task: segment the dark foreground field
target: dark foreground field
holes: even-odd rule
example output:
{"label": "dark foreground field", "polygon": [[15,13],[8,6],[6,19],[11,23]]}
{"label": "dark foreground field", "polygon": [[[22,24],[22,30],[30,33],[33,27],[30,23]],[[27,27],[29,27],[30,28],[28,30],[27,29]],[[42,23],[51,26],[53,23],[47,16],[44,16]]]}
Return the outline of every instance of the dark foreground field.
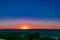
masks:
{"label": "dark foreground field", "polygon": [[0,39],[11,40],[60,40],[60,30],[42,30],[44,29],[40,30],[36,30],[38,29],[32,30],[18,30],[14,29],[16,30],[0,30]]}

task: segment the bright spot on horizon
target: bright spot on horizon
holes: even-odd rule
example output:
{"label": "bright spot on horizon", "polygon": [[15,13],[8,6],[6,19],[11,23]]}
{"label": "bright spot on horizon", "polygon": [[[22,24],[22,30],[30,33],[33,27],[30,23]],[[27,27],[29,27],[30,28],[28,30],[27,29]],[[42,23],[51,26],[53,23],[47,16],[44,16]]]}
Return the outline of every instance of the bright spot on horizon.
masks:
{"label": "bright spot on horizon", "polygon": [[27,25],[22,25],[22,28],[20,29],[29,29],[29,26]]}

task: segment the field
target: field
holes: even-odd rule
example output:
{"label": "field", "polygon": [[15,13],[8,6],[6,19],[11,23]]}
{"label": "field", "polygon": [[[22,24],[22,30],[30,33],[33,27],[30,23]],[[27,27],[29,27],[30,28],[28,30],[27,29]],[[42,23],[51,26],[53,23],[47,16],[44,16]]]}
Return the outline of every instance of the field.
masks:
{"label": "field", "polygon": [[[51,30],[53,31],[49,30],[0,30],[0,39],[11,40],[60,40],[60,34],[57,34],[60,32],[57,30]],[[54,33],[51,33],[52,32]],[[56,33],[55,34],[55,32],[56,32]]]}

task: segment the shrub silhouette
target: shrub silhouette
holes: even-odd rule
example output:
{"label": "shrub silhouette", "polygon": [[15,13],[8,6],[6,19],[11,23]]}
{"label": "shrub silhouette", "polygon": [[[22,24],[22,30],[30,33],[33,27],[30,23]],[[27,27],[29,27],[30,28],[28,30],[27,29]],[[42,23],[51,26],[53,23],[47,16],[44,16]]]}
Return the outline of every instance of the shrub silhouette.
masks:
{"label": "shrub silhouette", "polygon": [[60,40],[60,37],[57,39]]}
{"label": "shrub silhouette", "polygon": [[43,36],[45,37],[40,37],[40,40],[50,40],[50,37],[49,37]]}
{"label": "shrub silhouette", "polygon": [[51,40],[55,40],[57,39],[51,38],[49,39]]}

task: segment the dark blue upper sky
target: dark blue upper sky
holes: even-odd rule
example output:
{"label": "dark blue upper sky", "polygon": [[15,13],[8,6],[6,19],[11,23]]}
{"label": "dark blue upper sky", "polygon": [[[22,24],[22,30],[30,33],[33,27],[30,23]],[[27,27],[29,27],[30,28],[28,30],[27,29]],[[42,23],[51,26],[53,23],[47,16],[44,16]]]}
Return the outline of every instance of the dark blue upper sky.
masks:
{"label": "dark blue upper sky", "polygon": [[31,17],[36,18],[49,18],[54,19],[58,18],[59,20],[60,16],[60,0],[0,0],[0,18],[4,18],[8,17],[9,19],[9,17],[16,18],[22,17],[33,18]]}

